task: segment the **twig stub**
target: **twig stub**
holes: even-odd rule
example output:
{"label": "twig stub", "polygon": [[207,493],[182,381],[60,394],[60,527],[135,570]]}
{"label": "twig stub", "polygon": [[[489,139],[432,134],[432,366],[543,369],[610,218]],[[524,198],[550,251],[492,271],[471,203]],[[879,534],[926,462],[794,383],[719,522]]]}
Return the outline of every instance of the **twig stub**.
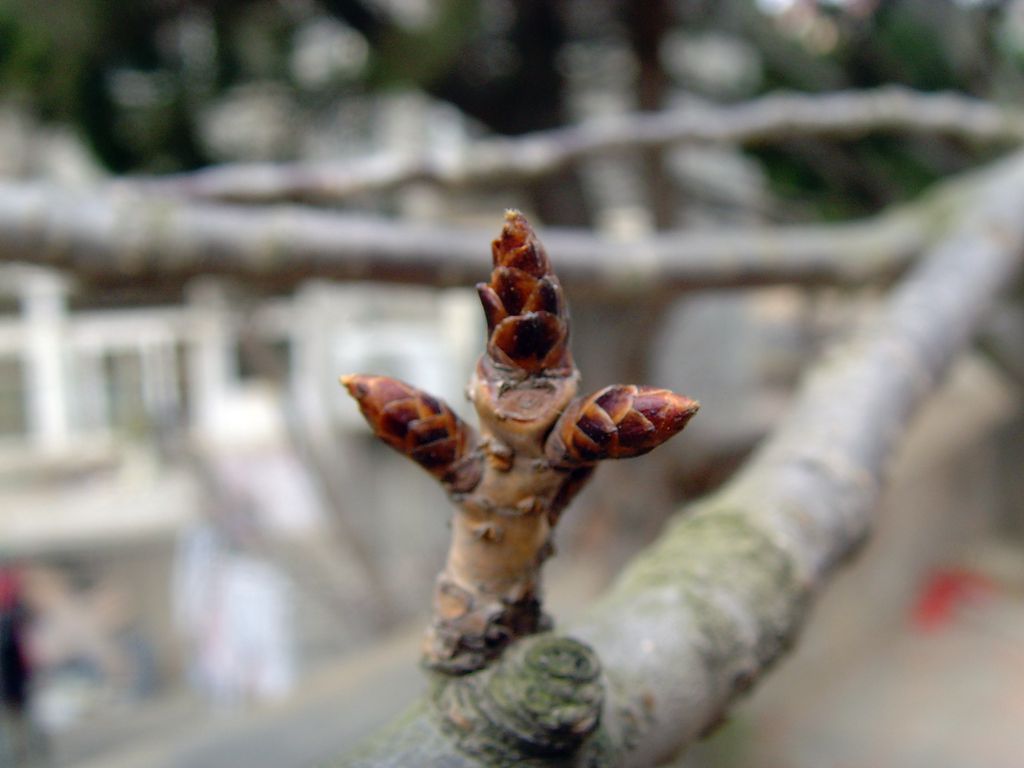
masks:
{"label": "twig stub", "polygon": [[598,732],[605,695],[600,680],[601,667],[598,658],[589,647],[569,638],[543,636],[518,645],[497,664],[480,673],[452,680],[437,689],[434,701],[441,716],[442,728],[463,752],[486,759],[486,764],[493,766],[538,766],[553,758],[573,758],[572,766],[603,766],[616,764],[614,752]]}
{"label": "twig stub", "polygon": [[544,248],[521,212],[507,211],[501,236],[492,243],[493,267],[490,282],[477,285],[490,335],[468,390],[480,421],[479,434],[459,419],[445,403],[409,385],[385,377],[354,374],[341,378],[377,436],[424,467],[443,484],[458,507],[447,563],[435,587],[434,618],[426,637],[423,657],[428,667],[455,674],[476,670],[495,658],[515,639],[550,628],[550,620],[540,609],[540,566],[552,551],[551,534],[560,513],[585,483],[598,460],[633,457],[653,449],[681,430],[698,409],[698,402],[661,388],[615,385],[578,399],[579,374],[569,350],[569,313],[562,291]]}

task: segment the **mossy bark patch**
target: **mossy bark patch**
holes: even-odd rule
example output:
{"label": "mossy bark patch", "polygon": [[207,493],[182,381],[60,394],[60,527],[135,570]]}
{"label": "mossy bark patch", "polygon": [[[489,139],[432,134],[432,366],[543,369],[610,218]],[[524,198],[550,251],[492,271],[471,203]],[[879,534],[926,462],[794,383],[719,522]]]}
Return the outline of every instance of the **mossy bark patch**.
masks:
{"label": "mossy bark patch", "polygon": [[439,683],[432,698],[442,729],[462,753],[488,766],[554,766],[597,768],[616,764],[611,743],[600,730],[604,696],[600,663],[590,647],[569,638],[543,635],[517,643],[499,663],[483,671]]}

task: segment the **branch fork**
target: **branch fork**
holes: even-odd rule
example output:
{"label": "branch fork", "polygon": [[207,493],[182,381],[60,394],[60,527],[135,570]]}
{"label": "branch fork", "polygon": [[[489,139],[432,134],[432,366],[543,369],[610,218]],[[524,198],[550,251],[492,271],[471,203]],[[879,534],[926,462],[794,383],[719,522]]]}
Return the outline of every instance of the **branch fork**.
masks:
{"label": "branch fork", "polygon": [[433,618],[424,642],[424,660],[428,668],[459,675],[488,665],[515,639],[551,628],[551,621],[541,608],[540,566],[554,552],[550,538],[562,512],[585,483],[600,460],[635,457],[651,450],[679,432],[698,409],[698,402],[665,389],[631,385],[612,385],[582,398],[577,396],[580,378],[569,349],[569,314],[562,290],[546,252],[521,212],[507,211],[502,232],[492,245],[493,265],[490,281],[477,285],[490,336],[467,390],[479,418],[479,431],[464,423],[443,401],[402,382],[383,376],[352,374],[340,378],[377,436],[427,470],[443,485],[458,509],[452,521],[452,540],[446,564],[436,583]]}

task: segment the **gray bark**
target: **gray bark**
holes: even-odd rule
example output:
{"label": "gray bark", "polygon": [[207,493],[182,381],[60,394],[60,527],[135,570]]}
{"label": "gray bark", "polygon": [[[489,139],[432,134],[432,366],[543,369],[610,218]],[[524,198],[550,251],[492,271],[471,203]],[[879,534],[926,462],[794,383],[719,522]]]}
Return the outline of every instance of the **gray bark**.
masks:
{"label": "gray bark", "polygon": [[[485,277],[489,267],[487,245],[494,233],[405,223],[372,216],[338,213],[294,206],[241,206],[143,194],[130,184],[74,192],[41,185],[5,183],[0,184],[0,261],[21,261],[69,269],[83,288],[173,291],[194,276],[216,274],[279,291],[311,277],[453,286],[468,286]],[[893,276],[945,228],[950,197],[964,182],[945,184],[922,201],[861,222],[831,225],[801,225],[730,230],[686,230],[620,243],[579,230],[547,228],[541,234],[565,283],[574,289],[636,299],[655,290],[783,284],[855,285]]]}
{"label": "gray bark", "polygon": [[315,202],[334,202],[361,194],[393,190],[413,182],[426,181],[449,189],[536,179],[583,158],[636,149],[658,149],[686,143],[751,144],[809,136],[856,137],[868,132],[939,133],[975,141],[1019,143],[1024,136],[1024,113],[955,93],[923,94],[896,85],[869,91],[842,91],[825,94],[774,94],[737,105],[690,104],[684,109],[654,113],[638,113],[513,138],[491,139],[472,144],[458,155],[377,156],[341,163],[227,165],[145,182],[158,189],[202,197],[249,202],[263,202],[288,199]]}

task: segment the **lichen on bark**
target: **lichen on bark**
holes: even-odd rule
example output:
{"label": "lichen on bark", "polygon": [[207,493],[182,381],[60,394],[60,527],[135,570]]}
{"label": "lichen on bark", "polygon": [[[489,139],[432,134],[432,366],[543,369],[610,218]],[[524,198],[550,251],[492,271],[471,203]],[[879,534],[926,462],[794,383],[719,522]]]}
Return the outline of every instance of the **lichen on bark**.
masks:
{"label": "lichen on bark", "polygon": [[462,752],[473,755],[487,765],[495,767],[533,765],[598,768],[614,764],[614,752],[609,741],[600,731],[604,692],[599,661],[591,648],[571,639],[546,634],[520,642],[497,664],[471,675],[445,680],[438,685],[433,698],[443,729]]}
{"label": "lichen on bark", "polygon": [[[588,646],[569,638],[542,634],[518,642],[499,660],[485,669],[460,676],[433,674],[431,693],[391,726],[382,731],[356,752],[351,753],[334,768],[377,767],[383,750],[389,754],[389,765],[442,765],[448,768],[612,768],[620,763],[621,753],[602,722],[606,685],[597,655]],[[445,754],[440,763],[431,756]]]}

